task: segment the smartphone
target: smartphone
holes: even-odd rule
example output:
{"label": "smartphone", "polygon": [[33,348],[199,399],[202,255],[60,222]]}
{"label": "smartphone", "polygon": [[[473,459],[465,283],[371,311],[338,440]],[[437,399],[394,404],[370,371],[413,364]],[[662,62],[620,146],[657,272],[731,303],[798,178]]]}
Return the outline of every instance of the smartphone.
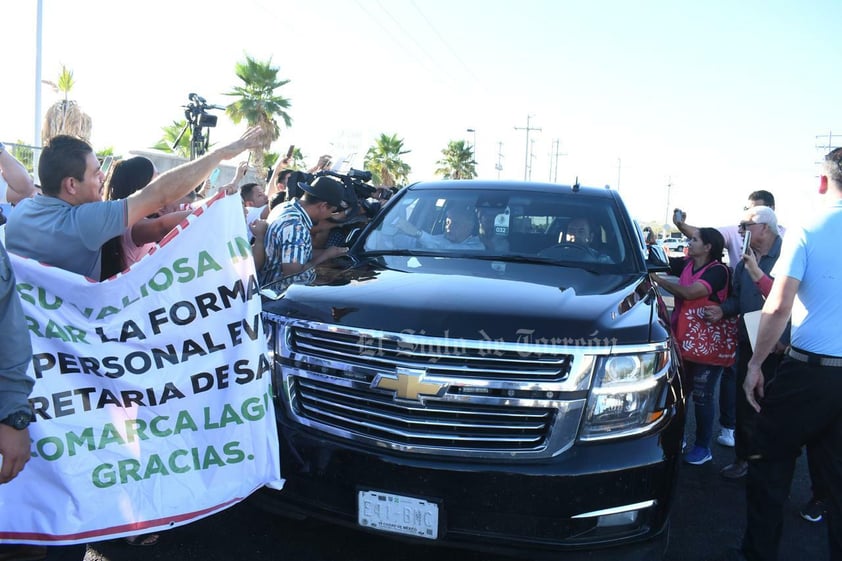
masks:
{"label": "smartphone", "polygon": [[747,254],[750,248],[751,235],[751,231],[747,230],[744,233],[742,246],[741,255]]}
{"label": "smartphone", "polygon": [[291,144],[288,149],[287,153],[286,154],[286,158],[292,158],[294,153],[295,146]]}
{"label": "smartphone", "polygon": [[102,173],[107,175],[113,161],[113,157],[111,156],[105,156],[99,169],[103,172]]}

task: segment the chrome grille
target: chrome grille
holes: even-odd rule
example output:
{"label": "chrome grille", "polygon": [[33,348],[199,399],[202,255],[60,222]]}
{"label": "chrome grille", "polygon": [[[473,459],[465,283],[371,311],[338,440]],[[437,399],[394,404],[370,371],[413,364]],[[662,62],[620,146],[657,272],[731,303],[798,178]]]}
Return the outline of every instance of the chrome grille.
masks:
{"label": "chrome grille", "polygon": [[[511,459],[516,451],[518,459],[551,457],[566,451],[575,441],[590,385],[596,354],[593,349],[556,346],[551,348],[521,343],[498,343],[490,348],[485,341],[442,340],[430,337],[355,329],[264,313],[273,341],[278,386],[284,389],[284,405],[295,422],[337,437],[358,441],[371,446],[409,453],[462,457]],[[433,387],[431,393],[406,391],[402,397],[397,381],[408,376],[411,384]]]}
{"label": "chrome grille", "polygon": [[331,360],[338,360],[355,365],[380,369],[398,366],[425,369],[429,375],[454,376],[470,378],[534,381],[563,381],[569,372],[571,355],[556,352],[524,352],[524,348],[506,349],[492,341],[467,341],[460,339],[451,339],[413,336],[404,334],[389,334],[367,331],[328,331],[306,327],[294,327],[291,332],[289,343],[294,352]]}
{"label": "chrome grille", "polygon": [[553,409],[546,408],[478,406],[472,403],[455,401],[429,404],[397,402],[387,395],[375,394],[366,387],[341,387],[324,380],[295,377],[292,389],[297,410],[309,419],[375,438],[410,445],[454,447],[464,449],[535,449],[543,445],[555,413]]}

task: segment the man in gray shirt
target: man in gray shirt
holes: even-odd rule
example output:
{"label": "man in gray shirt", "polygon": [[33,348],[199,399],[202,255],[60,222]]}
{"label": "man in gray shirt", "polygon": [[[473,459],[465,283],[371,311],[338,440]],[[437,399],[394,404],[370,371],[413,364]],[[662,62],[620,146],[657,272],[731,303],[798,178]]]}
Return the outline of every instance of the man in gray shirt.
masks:
{"label": "man in gray shirt", "polygon": [[110,239],[122,235],[125,230],[162,207],[183,197],[204,180],[219,163],[261,143],[262,133],[260,127],[252,127],[240,139],[216,149],[201,157],[163,173],[131,197],[116,201],[102,201],[104,176],[92,148],[85,141],[69,136],[57,136],[43,150],[38,164],[43,196],[26,199],[18,205],[5,226],[8,251],[100,281],[101,267],[101,246]]}

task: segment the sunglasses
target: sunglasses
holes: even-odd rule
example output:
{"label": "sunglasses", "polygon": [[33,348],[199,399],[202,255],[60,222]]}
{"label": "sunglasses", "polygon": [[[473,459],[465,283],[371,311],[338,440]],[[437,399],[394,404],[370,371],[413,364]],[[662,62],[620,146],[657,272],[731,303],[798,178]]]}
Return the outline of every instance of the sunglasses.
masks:
{"label": "sunglasses", "polygon": [[752,221],[743,221],[745,222],[741,222],[737,225],[739,230],[744,230],[748,227],[753,225],[760,224]]}

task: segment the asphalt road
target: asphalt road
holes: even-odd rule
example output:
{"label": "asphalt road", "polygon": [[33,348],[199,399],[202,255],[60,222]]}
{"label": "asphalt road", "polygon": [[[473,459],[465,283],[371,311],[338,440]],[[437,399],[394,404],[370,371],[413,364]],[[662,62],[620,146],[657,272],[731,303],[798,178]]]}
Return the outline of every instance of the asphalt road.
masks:
{"label": "asphalt road", "polygon": [[[132,547],[118,540],[79,546],[50,548],[49,561],[143,561],[188,560],[215,561],[281,559],[301,561],[368,561],[375,560],[404,561],[503,561],[512,559],[431,546],[413,544],[308,520],[298,521],[270,515],[258,510],[247,501],[214,516],[162,533],[159,544],[152,547]],[[744,528],[745,512],[744,483],[724,480],[718,474],[719,469],[731,461],[733,450],[714,445],[714,461],[702,466],[683,465],[680,471],[677,496],[672,516],[672,531],[666,561],[702,561],[714,559],[727,547],[738,545]],[[797,509],[811,497],[805,459],[801,456],[786,511],[781,560],[818,560],[827,558],[825,523],[811,524],[799,518]],[[688,426],[688,434],[692,434],[692,426]]]}

